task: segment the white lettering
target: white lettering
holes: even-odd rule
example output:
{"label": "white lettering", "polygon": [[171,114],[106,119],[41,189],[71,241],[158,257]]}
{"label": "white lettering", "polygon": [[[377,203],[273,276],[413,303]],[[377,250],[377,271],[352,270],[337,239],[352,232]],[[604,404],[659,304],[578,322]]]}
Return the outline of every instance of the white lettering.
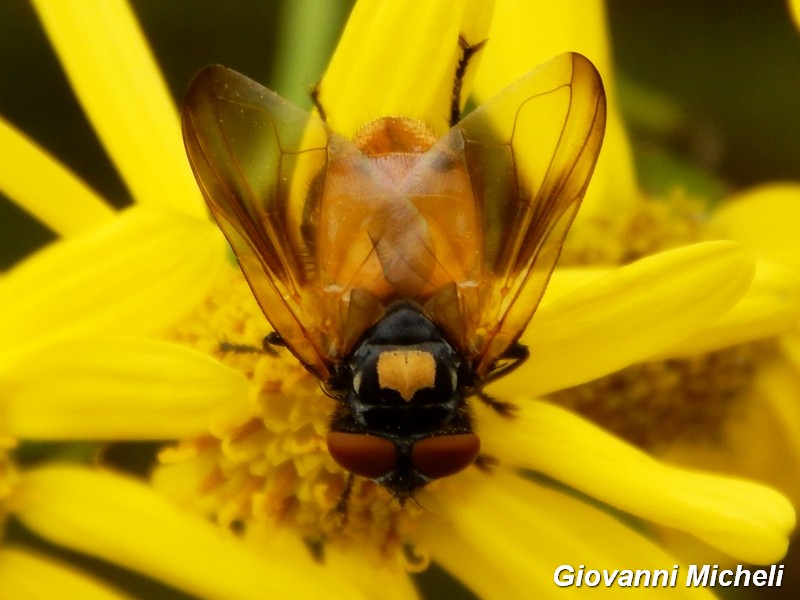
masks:
{"label": "white lettering", "polygon": [[689,565],[685,587],[704,587],[708,585],[710,565],[703,565],[702,568],[698,569],[698,565],[691,564],[693,565]]}
{"label": "white lettering", "polygon": [[584,579],[585,584],[589,587],[596,587],[600,582],[602,578],[600,572],[596,570],[589,570],[585,572]]}
{"label": "white lettering", "polygon": [[633,587],[634,583],[633,582],[633,571],[629,570],[624,570],[619,578],[618,583],[619,587]]}
{"label": "white lettering", "polygon": [[561,565],[554,571],[554,583],[560,587],[567,587],[573,585],[575,577],[574,574],[574,569],[569,565]]}
{"label": "white lettering", "polygon": [[718,584],[723,587],[727,587],[732,585],[733,581],[727,578],[733,576],[734,572],[731,570],[721,570],[718,575]]}
{"label": "white lettering", "polygon": [[689,565],[688,571],[685,583],[686,587],[712,587],[716,586],[727,587],[773,586],[777,587],[781,586],[784,565],[772,565],[769,570],[764,569],[758,570],[751,570],[744,565],[738,564],[735,570],[729,569],[720,569],[719,565]]}
{"label": "white lettering", "polygon": [[610,572],[606,570],[603,570],[604,586],[609,587],[613,585],[620,571],[616,569]]}
{"label": "white lettering", "polygon": [[669,583],[669,587],[675,587],[676,585],[679,568],[679,566],[674,564],[673,568]]}
{"label": "white lettering", "polygon": [[[652,575],[652,586],[655,587],[660,585],[666,588],[669,584],[670,571],[666,570],[653,570]],[[663,577],[663,581],[659,584],[659,577]]]}
{"label": "white lettering", "polygon": [[[677,564],[670,569],[587,569],[586,565],[560,565],[554,570],[553,581],[558,587],[586,587],[593,588],[601,586],[608,588],[617,587],[676,587],[681,567]],[[781,586],[785,565],[773,564],[767,569],[752,569],[742,563],[731,569],[720,568],[718,564],[688,565],[685,587],[745,587]]]}
{"label": "white lettering", "polygon": [[[741,564],[737,566],[735,579],[733,585],[737,587],[740,586],[750,586],[751,572],[742,565]],[[740,578],[744,575],[744,582],[742,583],[740,582]]]}

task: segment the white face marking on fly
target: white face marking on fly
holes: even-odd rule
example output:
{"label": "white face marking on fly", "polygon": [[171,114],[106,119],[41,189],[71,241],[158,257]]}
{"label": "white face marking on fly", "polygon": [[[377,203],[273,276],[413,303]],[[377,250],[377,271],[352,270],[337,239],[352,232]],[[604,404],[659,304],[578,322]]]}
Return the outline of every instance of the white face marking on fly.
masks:
{"label": "white face marking on fly", "polygon": [[381,352],[376,367],[379,386],[384,389],[391,389],[397,391],[403,400],[410,402],[418,390],[435,387],[436,369],[436,362],[434,356],[429,352],[418,350],[395,350]]}

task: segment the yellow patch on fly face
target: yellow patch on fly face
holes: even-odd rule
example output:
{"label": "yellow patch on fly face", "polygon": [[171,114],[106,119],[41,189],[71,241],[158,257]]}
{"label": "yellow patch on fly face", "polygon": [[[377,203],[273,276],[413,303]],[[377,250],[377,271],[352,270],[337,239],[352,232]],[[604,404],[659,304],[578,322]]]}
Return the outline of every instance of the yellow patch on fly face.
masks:
{"label": "yellow patch on fly face", "polygon": [[435,387],[436,363],[433,355],[429,352],[418,350],[395,350],[381,352],[376,365],[379,387],[386,389],[392,389],[398,392],[403,400],[410,401],[418,390]]}

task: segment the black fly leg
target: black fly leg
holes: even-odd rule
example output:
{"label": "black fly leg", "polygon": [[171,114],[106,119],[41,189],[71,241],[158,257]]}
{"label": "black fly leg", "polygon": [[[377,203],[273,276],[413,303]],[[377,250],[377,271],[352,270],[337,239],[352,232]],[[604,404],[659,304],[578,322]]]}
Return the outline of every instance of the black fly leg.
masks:
{"label": "black fly leg", "polygon": [[[509,374],[519,367],[530,355],[528,348],[520,343],[513,343],[502,355],[493,369],[483,380],[484,385],[494,380]],[[517,407],[512,403],[498,400],[488,394],[481,389],[475,392],[475,395],[485,404],[503,417],[508,418],[512,418]]]}
{"label": "black fly leg", "polygon": [[268,354],[272,356],[278,356],[275,346],[285,347],[285,343],[277,332],[272,332],[263,338],[261,347],[245,344],[241,344],[224,341],[220,342],[219,349],[221,353],[248,354]]}
{"label": "black fly leg", "polygon": [[483,379],[483,383],[485,384],[507,375],[515,370],[525,362],[529,358],[530,353],[527,347],[517,342],[508,347],[498,360],[490,373]]}
{"label": "black fly leg", "polygon": [[266,335],[262,341],[262,346],[264,351],[268,353],[275,353],[275,347],[286,347],[286,343],[283,339],[278,333],[273,331]]}
{"label": "black fly leg", "polygon": [[352,492],[355,477],[352,473],[348,473],[345,485],[339,497],[335,506],[327,513],[326,518],[337,518],[339,521],[339,528],[343,527],[346,525],[348,518],[347,510],[350,496]]}
{"label": "black fly leg", "polygon": [[491,473],[493,469],[501,463],[496,458],[490,455],[484,454],[480,454],[474,462],[474,465],[481,471],[485,473]]}
{"label": "black fly leg", "polygon": [[310,97],[314,107],[317,110],[319,117],[322,121],[327,123],[326,113],[321,103],[319,98],[321,90],[321,81],[318,81],[313,87],[310,92]]}
{"label": "black fly leg", "polygon": [[459,45],[461,49],[461,55],[457,64],[455,73],[454,82],[451,100],[450,116],[449,123],[452,128],[460,119],[461,115],[461,96],[464,77],[470,60],[475,53],[481,49],[486,42],[486,40],[470,45],[463,36],[459,36]]}
{"label": "black fly leg", "polygon": [[219,342],[219,351],[226,354],[228,353],[237,354],[251,354],[274,353],[272,352],[268,352],[262,347],[246,344],[242,344],[224,341]]}
{"label": "black fly leg", "polygon": [[516,405],[510,402],[500,401],[487,394],[480,389],[475,395],[487,406],[493,410],[502,417],[507,418],[513,418],[517,409]]}

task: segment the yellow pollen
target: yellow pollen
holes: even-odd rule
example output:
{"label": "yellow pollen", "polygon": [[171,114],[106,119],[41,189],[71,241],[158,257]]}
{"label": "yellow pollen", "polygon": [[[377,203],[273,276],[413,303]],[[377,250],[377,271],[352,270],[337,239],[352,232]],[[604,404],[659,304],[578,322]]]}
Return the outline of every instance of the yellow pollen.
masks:
{"label": "yellow pollen", "polygon": [[749,388],[756,363],[768,352],[769,341],[742,345],[686,359],[675,359],[634,365],[623,370],[589,383],[552,394],[549,400],[578,412],[607,429],[632,443],[649,450],[657,450],[675,442],[716,439],[726,419]]}
{"label": "yellow pollen", "polygon": [[642,198],[634,214],[629,216],[625,228],[621,231],[613,224],[620,220],[620,215],[597,216],[593,221],[584,221],[582,229],[573,231],[567,238],[559,260],[559,266],[626,264],[650,254],[696,242],[701,239],[703,226],[707,216],[706,204],[700,199],[688,196],[677,189],[670,198],[662,199]]}
{"label": "yellow pollen", "polygon": [[380,354],[377,364],[377,370],[379,386],[384,389],[392,389],[398,392],[404,401],[411,401],[418,390],[435,387],[436,365],[433,355],[428,352],[416,350],[399,350],[397,351],[385,351]]}

